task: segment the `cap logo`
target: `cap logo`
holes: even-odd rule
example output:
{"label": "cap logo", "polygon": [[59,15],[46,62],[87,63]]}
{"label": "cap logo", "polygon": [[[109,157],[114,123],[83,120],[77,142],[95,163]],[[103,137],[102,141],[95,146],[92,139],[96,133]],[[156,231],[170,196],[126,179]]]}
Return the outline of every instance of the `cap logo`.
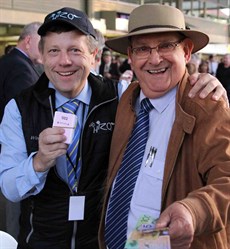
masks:
{"label": "cap logo", "polygon": [[81,18],[81,17],[69,12],[57,11],[59,12],[54,13],[53,12],[49,18],[50,19],[55,20],[59,18],[67,19],[72,20],[74,20],[76,18]]}

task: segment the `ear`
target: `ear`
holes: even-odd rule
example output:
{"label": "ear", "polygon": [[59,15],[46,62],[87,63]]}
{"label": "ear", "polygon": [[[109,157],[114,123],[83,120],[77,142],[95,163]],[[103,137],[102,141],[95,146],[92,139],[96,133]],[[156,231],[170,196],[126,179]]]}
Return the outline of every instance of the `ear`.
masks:
{"label": "ear", "polygon": [[24,42],[26,46],[27,49],[29,49],[30,45],[31,39],[30,35],[27,35],[24,40]]}
{"label": "ear", "polygon": [[44,61],[45,61],[43,54],[43,53],[40,52],[40,63],[44,65]]}
{"label": "ear", "polygon": [[129,60],[131,60],[131,56],[132,54],[130,45],[127,49],[127,53]]}
{"label": "ear", "polygon": [[95,57],[98,52],[98,48],[96,48],[92,53],[94,57]]}
{"label": "ear", "polygon": [[92,58],[91,62],[91,66],[94,65],[96,58],[96,56],[98,52],[98,48],[96,48],[91,54],[91,58]]}
{"label": "ear", "polygon": [[133,61],[131,48],[130,45],[127,49],[128,60],[131,68],[131,70],[133,70],[133,66],[132,59]]}
{"label": "ear", "polygon": [[184,49],[185,55],[184,53],[186,63],[191,59],[192,49],[193,51],[194,45],[191,39],[187,38],[183,41],[184,43]]}

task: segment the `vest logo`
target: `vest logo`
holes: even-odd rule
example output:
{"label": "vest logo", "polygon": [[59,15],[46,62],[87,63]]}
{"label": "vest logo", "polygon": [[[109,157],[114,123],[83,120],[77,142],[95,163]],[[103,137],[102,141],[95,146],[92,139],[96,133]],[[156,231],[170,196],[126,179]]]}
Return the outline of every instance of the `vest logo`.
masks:
{"label": "vest logo", "polygon": [[98,120],[99,121],[93,122],[88,126],[93,129],[93,133],[97,133],[101,130],[102,131],[112,131],[115,124],[114,122],[106,122],[108,123],[102,122]]}
{"label": "vest logo", "polygon": [[39,137],[37,136],[32,136],[29,138],[33,141],[34,139],[34,141],[38,141],[39,139]]}

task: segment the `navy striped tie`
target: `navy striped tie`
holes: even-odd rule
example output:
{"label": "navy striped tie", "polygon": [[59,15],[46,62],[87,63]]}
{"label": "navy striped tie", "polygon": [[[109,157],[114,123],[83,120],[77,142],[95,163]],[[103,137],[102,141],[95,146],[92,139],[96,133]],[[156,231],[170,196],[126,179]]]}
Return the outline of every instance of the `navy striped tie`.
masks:
{"label": "navy striped tie", "polygon": [[[75,192],[77,192],[77,181],[79,177],[80,173],[81,163],[81,161],[79,157],[77,161],[78,149],[78,147],[80,139],[81,127],[78,121],[77,123],[74,135],[72,142],[68,147],[67,152],[67,164],[68,180],[70,188]],[[66,103],[62,106],[63,112],[69,113],[76,114],[77,110],[79,106],[79,101],[75,99],[75,100]]]}
{"label": "navy striped tie", "polygon": [[114,186],[110,196],[107,212],[105,226],[105,236],[106,244],[109,249],[124,249],[125,244],[127,235],[127,222],[130,205],[135,185],[140,168],[144,154],[146,143],[148,138],[149,126],[149,112],[153,107],[148,98],[144,98],[141,103],[141,108],[139,113],[131,136],[124,154],[120,169],[119,170],[116,177]]}

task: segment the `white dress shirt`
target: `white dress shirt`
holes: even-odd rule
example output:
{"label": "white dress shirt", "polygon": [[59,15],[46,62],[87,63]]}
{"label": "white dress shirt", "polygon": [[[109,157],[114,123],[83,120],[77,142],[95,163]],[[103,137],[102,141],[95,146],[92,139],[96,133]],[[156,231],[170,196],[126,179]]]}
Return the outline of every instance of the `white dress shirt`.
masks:
{"label": "white dress shirt", "polygon": [[[160,98],[150,100],[154,108],[149,114],[150,121],[149,126],[149,134],[141,167],[137,180],[134,191],[130,206],[130,209],[128,217],[128,221],[127,238],[129,238],[131,233],[135,228],[139,219],[144,215],[149,215],[155,219],[159,218],[161,206],[161,194],[163,177],[166,154],[169,139],[172,127],[175,117],[175,107],[176,87]],[[139,100],[137,101],[136,108],[137,114],[140,107],[140,101],[145,97],[142,91],[141,91]],[[152,158],[147,159],[151,147],[154,148],[154,154]]]}

